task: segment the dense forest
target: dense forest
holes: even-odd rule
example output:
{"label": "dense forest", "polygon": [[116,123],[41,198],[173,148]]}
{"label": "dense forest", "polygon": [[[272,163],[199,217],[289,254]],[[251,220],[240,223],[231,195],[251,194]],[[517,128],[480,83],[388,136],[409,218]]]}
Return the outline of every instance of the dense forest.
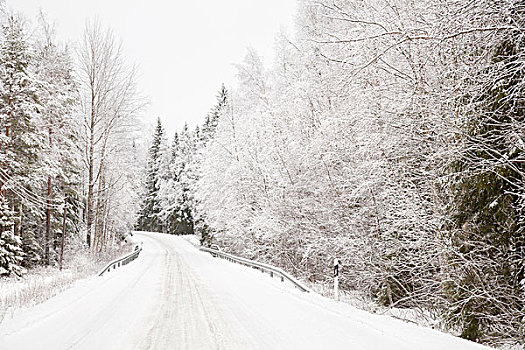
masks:
{"label": "dense forest", "polygon": [[2,8],[0,15],[1,28],[0,43],[0,276],[21,275],[29,268],[40,266],[56,266],[61,268],[65,259],[72,258],[80,251],[90,252],[94,257],[103,255],[114,247],[118,247],[122,237],[132,228],[138,210],[139,170],[137,164],[134,142],[138,135],[137,114],[144,104],[136,91],[134,70],[123,62],[120,45],[110,30],[105,30],[94,20],[86,26],[84,38],[74,50],[56,40],[53,29],[42,12],[33,25],[20,14],[11,13]]}
{"label": "dense forest", "polygon": [[384,306],[418,309],[436,316],[441,327],[467,339],[496,346],[524,343],[525,239],[523,216],[525,192],[523,163],[525,151],[524,85],[525,6],[522,1],[406,0],[309,0],[299,2],[295,35],[278,34],[275,44],[275,60],[269,69],[253,49],[238,67],[238,85],[220,90],[217,103],[197,129],[184,128],[169,142],[160,119],[154,132],[147,169],[144,198],[139,217],[138,228],[175,234],[198,233],[204,245],[216,240],[228,251],[277,265],[312,283],[330,283],[330,263],[335,256],[344,263],[340,278],[342,290],[358,292]]}

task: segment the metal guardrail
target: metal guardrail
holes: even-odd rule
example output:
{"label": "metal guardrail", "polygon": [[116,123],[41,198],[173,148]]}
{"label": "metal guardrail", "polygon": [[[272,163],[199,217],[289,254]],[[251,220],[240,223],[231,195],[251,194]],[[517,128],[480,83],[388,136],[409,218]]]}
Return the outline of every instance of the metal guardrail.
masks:
{"label": "metal guardrail", "polygon": [[136,245],[133,251],[130,253],[124,256],[114,260],[109,263],[99,272],[98,276],[102,276],[105,273],[111,271],[111,269],[115,269],[118,267],[125,265],[134,260],[138,257],[142,249],[142,246]]}
{"label": "metal guardrail", "polygon": [[286,280],[294,285],[295,287],[304,292],[312,292],[309,288],[281,269],[270,265],[247,259],[236,256],[231,254],[225,253],[217,249],[213,249],[202,247],[199,250],[210,253],[214,257],[219,257],[228,261],[240,264],[246,266],[261,270],[263,273],[268,272],[272,278],[275,275],[280,278],[282,283]]}

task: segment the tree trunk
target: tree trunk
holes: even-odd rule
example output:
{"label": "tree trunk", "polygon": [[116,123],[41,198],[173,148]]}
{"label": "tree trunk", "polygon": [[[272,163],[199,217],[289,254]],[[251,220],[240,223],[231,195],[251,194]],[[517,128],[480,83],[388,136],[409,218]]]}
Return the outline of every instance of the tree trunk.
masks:
{"label": "tree trunk", "polygon": [[[0,196],[6,197],[6,191],[4,187],[4,185],[7,180],[7,163],[4,162],[4,163],[0,165],[2,167],[3,173],[1,174],[0,181]],[[8,146],[8,142],[10,134],[10,127],[9,125],[11,117],[11,111],[7,112],[7,117],[5,130],[6,142],[4,146],[7,153]],[[11,106],[12,102],[11,95],[9,95],[8,100],[8,106]]]}
{"label": "tree trunk", "polygon": [[92,84],[91,107],[90,130],[89,142],[88,147],[88,184],[87,207],[86,211],[87,217],[87,233],[86,240],[88,247],[91,247],[91,239],[93,227],[93,217],[94,195],[94,149],[95,127],[95,96],[94,87]]}
{"label": "tree trunk", "polygon": [[50,259],[50,249],[51,239],[50,235],[51,227],[51,209],[50,204],[51,206],[51,178],[52,177],[48,176],[47,187],[47,196],[46,219],[45,241],[44,248],[44,262],[49,265]]}
{"label": "tree trunk", "polygon": [[63,217],[62,230],[61,245],[59,261],[59,266],[60,270],[62,270],[63,264],[63,256],[65,239],[66,231],[66,206],[64,205]]}

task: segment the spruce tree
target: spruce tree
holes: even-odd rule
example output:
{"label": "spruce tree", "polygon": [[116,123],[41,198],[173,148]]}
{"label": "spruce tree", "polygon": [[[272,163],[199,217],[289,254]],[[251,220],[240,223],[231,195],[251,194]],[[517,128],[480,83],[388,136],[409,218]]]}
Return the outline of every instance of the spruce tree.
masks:
{"label": "spruce tree", "polygon": [[[46,136],[38,162],[40,166],[35,177],[40,179],[39,192],[45,194],[48,200],[45,208],[46,222],[44,244],[44,262],[51,263],[57,256],[51,255],[52,251],[58,249],[58,236],[62,234],[62,213],[53,208],[51,204],[59,202],[62,206],[65,201],[78,201],[79,194],[78,189],[80,181],[80,153],[77,145],[79,141],[77,133],[74,115],[77,111],[76,100],[77,92],[73,78],[73,64],[67,48],[62,48],[56,44],[52,30],[42,17],[40,25],[42,33],[42,38],[34,44],[34,57],[31,67],[36,79],[36,95],[39,103],[38,114],[39,123],[38,128]],[[42,214],[42,207],[30,208],[24,214],[23,240],[28,262],[36,263],[42,254],[36,249],[34,242],[40,225],[34,225]]]}
{"label": "spruce tree", "polygon": [[178,180],[174,183],[176,196],[174,206],[176,221],[173,234],[194,234],[193,206],[193,189],[195,176],[192,165],[195,153],[195,140],[194,135],[189,129],[186,123],[178,137],[178,146],[174,153],[176,154],[173,165],[174,178]]}
{"label": "spruce tree", "polygon": [[217,103],[211,110],[206,117],[199,138],[204,145],[208,142],[208,140],[212,139],[214,135],[221,115],[227,112],[227,110],[229,107],[229,94],[226,88],[223,83],[217,97]]}
{"label": "spruce tree", "polygon": [[[195,184],[199,179],[199,170],[201,162],[205,161],[202,157],[202,151],[206,146],[214,137],[221,117],[229,112],[229,93],[224,84],[223,83],[217,97],[217,101],[205,118],[205,121],[196,139],[196,148],[195,155],[193,159],[192,166],[195,170],[193,171],[195,179]],[[209,245],[213,238],[212,230],[206,222],[206,213],[198,210],[199,206],[196,200],[194,200],[192,213],[194,224],[194,231],[200,236],[201,244],[205,245]],[[195,192],[195,188],[192,188],[192,192]]]}
{"label": "spruce tree", "polygon": [[26,270],[21,266],[24,256],[21,246],[22,243],[20,238],[14,234],[14,213],[9,208],[9,206],[4,196],[0,196],[0,276],[14,274],[19,276]]}
{"label": "spruce tree", "polygon": [[137,227],[139,230],[152,231],[158,231],[162,229],[162,223],[160,219],[161,206],[159,200],[159,190],[160,186],[159,169],[159,165],[161,154],[161,145],[164,135],[164,129],[161,121],[159,117],[154,134],[152,144],[149,150],[149,157],[146,170],[145,191],[141,209],[139,215]]}
{"label": "spruce tree", "polygon": [[176,199],[177,197],[177,184],[179,180],[174,168],[174,163],[178,156],[179,142],[179,134],[175,132],[172,142],[170,146],[169,161],[167,178],[163,182],[161,186],[162,190],[161,200],[162,206],[162,215],[165,219],[167,233],[173,234],[176,233],[176,229],[178,224],[178,207]]}
{"label": "spruce tree", "polygon": [[523,38],[519,36],[510,36],[495,48],[493,57],[487,68],[473,81],[483,87],[478,95],[472,97],[472,114],[466,127],[465,149],[453,166],[457,177],[452,187],[451,219],[453,228],[451,232],[452,251],[450,259],[453,272],[446,286],[446,292],[450,303],[448,318],[450,325],[461,328],[461,336],[472,341],[486,341],[498,336],[504,330],[508,337],[523,338],[524,334],[520,316],[525,308],[523,297],[525,238],[523,215],[523,199],[525,195],[524,167],[522,161],[525,150],[520,139],[512,136],[525,127],[525,106],[518,96],[523,94],[518,89],[525,76],[522,65],[518,59],[525,45]]}

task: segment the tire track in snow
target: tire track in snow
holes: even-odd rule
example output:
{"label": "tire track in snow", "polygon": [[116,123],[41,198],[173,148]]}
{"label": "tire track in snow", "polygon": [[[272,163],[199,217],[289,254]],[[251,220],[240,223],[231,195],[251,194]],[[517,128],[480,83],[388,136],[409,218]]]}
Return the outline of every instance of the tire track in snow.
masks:
{"label": "tire track in snow", "polygon": [[191,269],[181,258],[174,247],[164,241],[158,242],[165,249],[162,266],[163,275],[157,304],[154,312],[150,317],[147,323],[147,327],[143,332],[134,348],[141,349],[212,349],[220,350],[227,349],[247,349],[246,343],[239,339],[230,326],[231,322],[216,304],[211,294],[202,283],[194,275]]}

